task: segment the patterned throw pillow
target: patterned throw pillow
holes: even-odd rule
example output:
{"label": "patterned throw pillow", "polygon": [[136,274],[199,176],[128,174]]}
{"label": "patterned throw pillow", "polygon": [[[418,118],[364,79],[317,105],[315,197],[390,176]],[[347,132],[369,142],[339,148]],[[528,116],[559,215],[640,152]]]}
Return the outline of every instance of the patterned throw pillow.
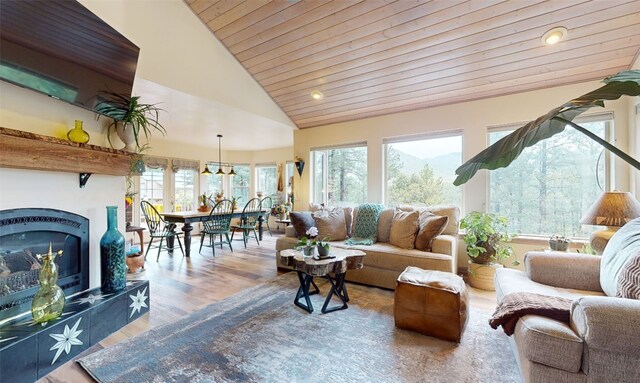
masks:
{"label": "patterned throw pillow", "polygon": [[397,210],[394,213],[390,234],[390,238],[389,243],[403,249],[414,249],[415,240],[418,227],[419,215],[417,211],[408,212]]}
{"label": "patterned throw pillow", "polygon": [[290,212],[289,214],[292,226],[293,226],[296,232],[296,237],[300,238],[306,235],[306,231],[315,224],[314,219],[310,212]]}
{"label": "patterned throw pillow", "polygon": [[415,248],[424,251],[431,251],[431,243],[433,238],[441,234],[445,229],[448,223],[449,219],[447,216],[439,216],[426,211],[425,211],[420,214],[418,233],[415,240]]}
{"label": "patterned throw pillow", "polygon": [[629,260],[623,267],[619,275],[617,283],[617,291],[616,296],[623,298],[640,300],[640,253],[635,254],[637,255],[632,256]]}

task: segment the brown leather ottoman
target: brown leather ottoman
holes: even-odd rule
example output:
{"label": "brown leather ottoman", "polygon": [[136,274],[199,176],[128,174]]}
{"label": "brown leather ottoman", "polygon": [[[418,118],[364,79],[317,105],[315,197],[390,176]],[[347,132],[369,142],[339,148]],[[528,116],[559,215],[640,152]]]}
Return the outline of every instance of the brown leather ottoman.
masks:
{"label": "brown leather ottoman", "polygon": [[394,311],[395,325],[399,328],[415,331],[443,339],[459,342],[468,319],[468,296],[466,286],[462,278],[454,274],[446,272],[425,270],[416,267],[408,266],[398,278],[394,301]]}

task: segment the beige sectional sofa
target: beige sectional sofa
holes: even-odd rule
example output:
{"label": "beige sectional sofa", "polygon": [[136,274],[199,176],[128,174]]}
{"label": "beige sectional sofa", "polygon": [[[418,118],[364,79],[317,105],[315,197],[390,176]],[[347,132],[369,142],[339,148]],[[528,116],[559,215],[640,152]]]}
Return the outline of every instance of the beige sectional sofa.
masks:
{"label": "beige sectional sofa", "polygon": [[[525,272],[512,269],[498,269],[494,278],[498,303],[509,293],[528,292],[573,299],[570,315],[570,325],[538,315],[526,315],[518,321],[514,333],[510,338],[525,382],[640,382],[640,287],[636,284],[640,276],[640,218],[624,226],[609,242],[602,257],[575,253],[545,252],[530,252],[525,255]],[[629,274],[635,270],[635,279],[631,279],[631,287],[635,289],[635,299],[616,297],[620,292],[621,276]]]}
{"label": "beige sectional sofa", "polygon": [[[350,281],[388,289],[395,289],[397,277],[408,266],[413,266],[425,269],[452,272],[457,273],[457,237],[460,213],[458,207],[441,207],[417,208],[415,210],[425,210],[437,215],[449,217],[448,223],[442,234],[434,238],[430,252],[413,249],[402,249],[389,243],[389,234],[392,223],[394,209],[385,209],[380,215],[378,223],[378,241],[370,246],[359,245],[349,246],[343,241],[330,242],[334,247],[362,250],[366,255],[364,259],[364,268],[359,270],[352,270],[347,273],[346,280]],[[298,242],[293,227],[288,227],[285,231],[285,236],[277,239],[276,246],[276,260],[278,268],[283,269],[288,268],[280,262],[280,251],[282,250],[294,248]],[[357,209],[354,209],[353,220],[347,219],[348,224],[353,221],[352,228],[357,220]],[[346,232],[351,232],[349,227]],[[402,208],[407,210],[412,208]]]}

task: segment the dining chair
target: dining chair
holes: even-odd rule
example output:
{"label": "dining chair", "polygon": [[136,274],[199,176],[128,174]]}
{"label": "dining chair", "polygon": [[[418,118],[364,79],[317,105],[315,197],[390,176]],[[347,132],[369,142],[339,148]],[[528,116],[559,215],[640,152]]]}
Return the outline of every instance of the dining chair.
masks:
{"label": "dining chair", "polygon": [[271,214],[271,210],[273,206],[273,201],[271,197],[267,196],[261,200],[261,211],[265,211],[262,216],[263,216],[263,224],[265,224],[268,230],[270,236],[272,236],[272,233],[269,224],[269,219]]}
{"label": "dining chair", "polygon": [[203,227],[199,252],[201,253],[205,237],[208,235],[210,239],[210,245],[204,245],[212,248],[213,254],[215,257],[215,236],[219,234],[220,240],[220,245],[222,250],[224,242],[223,239],[223,234],[232,253],[233,251],[229,235],[231,231],[231,222],[233,211],[233,202],[227,199],[223,199],[223,200],[215,204],[211,211],[207,220],[202,221]]}
{"label": "dining chair", "polygon": [[[184,253],[180,239],[181,233],[176,231],[176,224],[165,221],[152,204],[147,201],[141,201],[141,206],[150,235],[150,240],[145,253],[145,261],[151,247],[158,248],[157,262],[159,259],[160,253],[162,250],[162,244],[165,239],[173,238],[177,240],[181,251],[184,257]],[[160,242],[159,245],[152,245],[154,238],[160,238]]]}
{"label": "dining chair", "polygon": [[258,238],[256,230],[256,225],[261,212],[261,202],[259,198],[253,198],[247,202],[242,211],[239,223],[231,226],[233,230],[231,239],[232,241],[236,231],[242,231],[243,235],[242,239],[246,248],[250,232],[253,232],[255,238],[258,245],[260,244]]}

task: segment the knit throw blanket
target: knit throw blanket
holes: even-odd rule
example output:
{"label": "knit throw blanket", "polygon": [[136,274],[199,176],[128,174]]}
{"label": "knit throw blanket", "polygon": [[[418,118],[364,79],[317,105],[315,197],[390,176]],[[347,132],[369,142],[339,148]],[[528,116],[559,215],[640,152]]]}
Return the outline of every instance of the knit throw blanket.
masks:
{"label": "knit throw blanket", "polygon": [[384,208],[384,206],[380,204],[371,204],[367,203],[359,206],[354,229],[351,238],[346,241],[346,245],[372,245],[377,240],[377,233],[378,219],[381,212]]}
{"label": "knit throw blanket", "polygon": [[494,329],[501,325],[505,333],[509,336],[514,333],[518,319],[525,315],[533,314],[543,316],[569,324],[570,320],[570,308],[573,301],[570,299],[525,292],[507,294],[499,304],[489,322],[490,326]]}

